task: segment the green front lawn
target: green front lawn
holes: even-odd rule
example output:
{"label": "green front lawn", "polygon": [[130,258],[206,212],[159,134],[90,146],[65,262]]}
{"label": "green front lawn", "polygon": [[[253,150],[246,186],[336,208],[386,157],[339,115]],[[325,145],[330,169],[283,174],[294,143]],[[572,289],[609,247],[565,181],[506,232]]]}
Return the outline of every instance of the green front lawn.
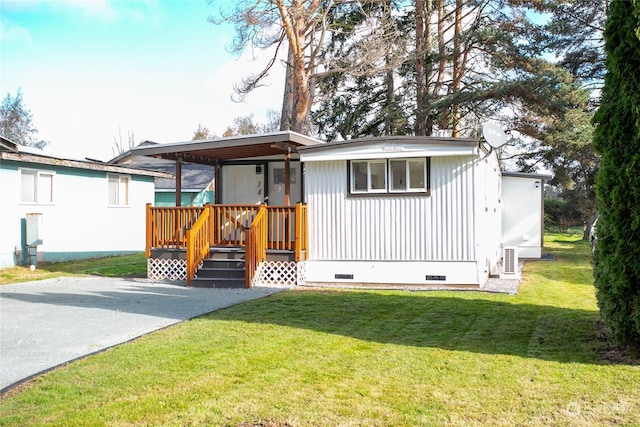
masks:
{"label": "green front lawn", "polygon": [[518,296],[472,292],[436,292],[320,290],[293,290],[217,312],[150,335],[51,372],[2,400],[0,425],[103,425],[344,426],[489,425],[493,426],[538,425],[598,426],[605,425],[640,425],[640,365],[608,346],[595,326],[598,316],[591,274],[589,245],[573,235],[553,235],[546,247],[557,254],[557,261],[528,262]]}
{"label": "green front lawn", "polygon": [[144,252],[134,254],[64,262],[41,264],[36,270],[32,271],[28,268],[19,266],[4,269],[0,269],[0,285],[5,284],[53,278],[64,276],[91,275],[110,277],[146,277],[146,258]]}

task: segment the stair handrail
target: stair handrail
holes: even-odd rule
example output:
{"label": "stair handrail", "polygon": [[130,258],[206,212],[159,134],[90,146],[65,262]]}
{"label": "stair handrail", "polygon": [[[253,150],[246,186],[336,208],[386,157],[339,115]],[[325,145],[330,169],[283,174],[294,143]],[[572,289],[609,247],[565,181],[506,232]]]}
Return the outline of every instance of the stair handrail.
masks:
{"label": "stair handrail", "polygon": [[213,234],[212,241],[214,245],[223,244],[228,244],[243,245],[245,238],[243,235],[250,225],[245,223],[243,220],[246,215],[246,222],[248,222],[256,209],[256,205],[226,205],[216,204],[211,206],[215,220],[215,225],[212,229]]}
{"label": "stair handrail", "polygon": [[268,218],[266,205],[262,204],[259,209],[250,226],[245,232],[246,241],[245,244],[245,288],[250,288],[254,277],[258,267],[262,261],[266,260],[268,227]]}
{"label": "stair handrail", "polygon": [[146,206],[146,255],[148,259],[151,255],[151,250],[155,248],[161,248],[184,249],[186,246],[186,229],[191,228],[206,207],[153,207],[149,202]]}
{"label": "stair handrail", "polygon": [[211,209],[204,209],[197,220],[191,228],[187,229],[186,234],[186,258],[187,270],[186,274],[187,286],[190,286],[192,281],[201,262],[206,258],[210,256],[210,250],[211,244],[210,240],[211,232]]}

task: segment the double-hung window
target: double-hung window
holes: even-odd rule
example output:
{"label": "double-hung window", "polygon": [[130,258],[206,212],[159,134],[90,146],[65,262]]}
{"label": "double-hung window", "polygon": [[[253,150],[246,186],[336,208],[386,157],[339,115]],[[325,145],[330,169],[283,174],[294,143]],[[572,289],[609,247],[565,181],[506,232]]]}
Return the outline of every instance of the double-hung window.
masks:
{"label": "double-hung window", "polygon": [[130,179],[128,176],[118,175],[108,175],[108,202],[109,206],[115,206],[120,207],[129,205],[129,185]]}
{"label": "double-hung window", "polygon": [[413,193],[424,194],[429,192],[429,158],[408,158],[406,159],[353,160],[349,162],[349,191],[351,195],[368,194],[392,194]]}
{"label": "double-hung window", "polygon": [[21,203],[42,204],[53,204],[53,187],[54,173],[52,172],[25,169],[21,169]]}

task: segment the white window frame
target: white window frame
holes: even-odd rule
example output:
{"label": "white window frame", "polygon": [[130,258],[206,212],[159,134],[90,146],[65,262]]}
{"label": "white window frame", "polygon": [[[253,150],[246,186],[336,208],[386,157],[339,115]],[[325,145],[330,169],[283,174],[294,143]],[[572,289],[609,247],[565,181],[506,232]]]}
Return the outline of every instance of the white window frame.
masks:
{"label": "white window frame", "polygon": [[[354,160],[350,162],[349,170],[350,176],[350,194],[374,194],[387,193],[388,187],[388,169],[387,160],[383,159],[379,160]],[[355,188],[356,180],[353,165],[360,163],[367,163],[367,175],[366,179],[367,189],[364,190]],[[383,165],[384,170],[383,175],[384,181],[383,188],[372,188],[372,165]]]}
{"label": "white window frame", "polygon": [[[56,173],[53,171],[33,169],[24,168],[20,168],[20,200],[21,204],[46,205],[52,205],[54,202],[54,182]],[[30,192],[33,196],[32,200],[24,200],[24,192],[25,192],[23,176],[27,174],[33,176],[33,186]],[[48,180],[49,184],[48,189],[44,186],[45,180]]]}
{"label": "white window frame", "polygon": [[[107,189],[108,207],[129,207],[129,202],[130,192],[129,192],[131,180],[130,176],[126,175],[112,174],[107,174]],[[115,204],[112,200],[112,182],[117,184],[115,198]],[[124,200],[122,193],[124,188]]]}
{"label": "white window frame", "polygon": [[[389,193],[424,193],[428,191],[427,166],[427,158],[402,158],[400,159],[389,159]],[[393,169],[391,166],[392,162],[405,162],[405,174],[404,178],[405,188],[397,189],[393,188]],[[411,184],[410,163],[421,163],[422,165],[423,175],[422,177],[423,187],[412,187]]]}
{"label": "white window frame", "polygon": [[[374,194],[379,195],[383,194],[392,195],[412,194],[419,195],[430,195],[430,158],[426,157],[417,157],[415,158],[394,158],[378,159],[350,160],[348,163],[348,174],[349,182],[348,187],[350,195],[369,195]],[[393,172],[391,168],[391,162],[405,161],[405,175],[403,179],[406,184],[406,188],[393,188]],[[384,164],[384,188],[380,189],[371,188],[371,164]],[[367,163],[367,189],[356,189],[356,178],[353,165]],[[417,162],[421,163],[423,168],[422,187],[412,187],[409,163],[415,163]]]}

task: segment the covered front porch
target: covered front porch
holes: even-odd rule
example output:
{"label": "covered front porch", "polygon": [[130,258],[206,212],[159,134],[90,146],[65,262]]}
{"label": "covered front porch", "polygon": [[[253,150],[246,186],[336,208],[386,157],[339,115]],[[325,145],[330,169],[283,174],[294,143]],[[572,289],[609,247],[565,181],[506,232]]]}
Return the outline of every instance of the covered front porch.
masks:
{"label": "covered front porch", "polygon": [[278,281],[293,284],[298,280],[298,263],[306,259],[308,241],[307,228],[307,206],[299,202],[294,206],[244,205],[207,205],[200,207],[154,207],[147,204],[146,225],[146,249],[148,277],[157,280],[185,280],[190,287],[206,260],[211,258],[213,253],[242,253],[244,257],[233,260],[242,265],[244,273],[243,284],[246,289],[258,282]]}
{"label": "covered front porch", "polygon": [[[247,288],[257,283],[295,284],[299,279],[300,262],[305,260],[307,255],[307,207],[302,201],[303,175],[297,152],[298,147],[319,144],[317,140],[292,132],[287,131],[270,134],[245,136],[217,140],[164,144],[151,144],[131,149],[127,155],[116,161],[123,162],[130,156],[144,156],[176,161],[176,207],[161,207],[147,206],[146,223],[146,253],[148,260],[148,277],[157,280],[185,280],[188,286],[199,286],[209,277],[207,287],[228,287],[221,284],[242,279],[242,285]],[[215,167],[215,203],[197,207],[180,207],[181,193],[181,166],[183,162],[206,164]],[[216,284],[212,278],[214,274],[222,275]]]}

